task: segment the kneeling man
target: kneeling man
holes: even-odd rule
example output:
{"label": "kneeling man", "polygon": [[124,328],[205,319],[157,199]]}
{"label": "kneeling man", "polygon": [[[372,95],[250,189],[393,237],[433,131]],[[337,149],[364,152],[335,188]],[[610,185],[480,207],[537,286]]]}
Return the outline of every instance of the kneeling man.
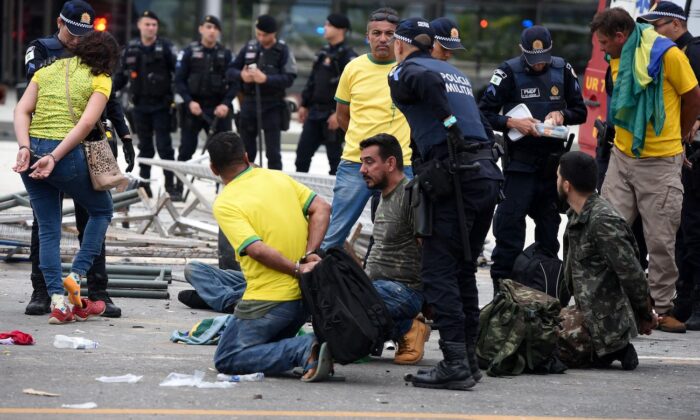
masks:
{"label": "kneeling man", "polygon": [[[332,360],[325,344],[319,345],[313,334],[295,336],[308,316],[302,303],[298,279],[301,273],[311,270],[320,258],[311,252],[320,246],[329,222],[330,205],[308,188],[279,171],[252,167],[240,137],[231,131],[214,135],[207,147],[212,171],[221,178],[225,186],[215,201],[213,207],[214,217],[234,249],[247,283],[244,294],[235,309],[233,318],[222,334],[214,358],[216,369],[223,373],[238,374],[261,372],[274,375],[289,371],[297,367],[304,367],[303,381],[324,380],[332,371]],[[308,262],[300,264],[303,257]]]}
{"label": "kneeling man", "polygon": [[633,370],[638,364],[637,354],[630,340],[638,334],[650,334],[657,323],[657,317],[652,308],[648,281],[639,261],[639,252],[629,225],[608,201],[599,196],[595,190],[597,183],[597,167],[594,158],[582,152],[570,152],[563,155],[560,161],[557,177],[557,186],[560,198],[569,202],[568,223],[564,236],[564,251],[565,281],[575,300],[575,308],[570,307],[563,310],[562,359],[570,367],[607,367],[618,359],[624,370]]}
{"label": "kneeling man", "polygon": [[394,136],[387,134],[379,134],[360,142],[361,156],[361,166],[360,171],[369,189],[381,190],[381,198],[375,214],[373,231],[374,243],[367,258],[366,270],[375,288],[383,300],[394,321],[395,327],[392,339],[399,344],[393,361],[398,364],[415,364],[423,358],[424,344],[429,338],[430,328],[421,321],[414,319],[420,311],[423,303],[422,286],[420,275],[421,261],[421,249],[413,233],[412,215],[405,188],[409,181],[404,174],[402,150],[398,141]]}

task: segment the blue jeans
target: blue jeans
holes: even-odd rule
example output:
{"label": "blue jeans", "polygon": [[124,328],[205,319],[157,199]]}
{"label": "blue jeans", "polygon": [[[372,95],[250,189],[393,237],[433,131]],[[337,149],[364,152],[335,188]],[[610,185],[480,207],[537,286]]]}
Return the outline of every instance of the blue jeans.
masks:
{"label": "blue jeans", "polygon": [[[360,172],[361,164],[345,160],[341,160],[337,170],[334,188],[330,223],[325,237],[321,247],[325,249],[336,246],[342,246],[349,234],[352,227],[360,216],[367,202],[374,192],[368,188]],[[414,176],[410,166],[404,166],[404,173],[410,179]]]}
{"label": "blue jeans", "polygon": [[240,300],[246,288],[246,282],[242,272],[233,270],[224,270],[210,266],[200,262],[195,261],[186,265],[184,273],[185,279],[194,287],[198,294],[210,307],[216,311],[222,312],[226,308]]}
{"label": "blue jeans", "polygon": [[307,314],[300,299],[295,301],[283,302],[276,306],[261,318],[253,319],[239,319],[234,316],[222,334],[214,356],[214,362],[217,370],[222,373],[233,374],[243,374],[259,372],[272,375],[279,374],[289,371],[296,367],[303,367],[311,354],[311,347],[315,339],[313,334],[295,336],[306,320]]}
{"label": "blue jeans", "polygon": [[374,280],[373,284],[376,290],[382,299],[388,311],[394,322],[394,329],[392,335],[392,340],[397,340],[403,337],[411,328],[413,319],[416,317],[422,308],[423,300],[422,294],[415,290],[409,287],[405,283],[388,280]]}
{"label": "blue jeans", "polygon": [[[92,186],[82,146],[77,146],[58,162],[49,177],[44,180],[36,180],[29,177],[27,171],[21,175],[39,225],[40,255],[40,268],[44,276],[49,294],[63,294],[60,254],[61,224],[62,220],[61,208],[62,192],[70,196],[87,211],[89,218],[84,230],[81,244],[72,264],[72,271],[82,276],[86,275],[96,257],[100,255],[106,232],[112,217],[113,210],[111,193],[104,191],[95,191]],[[30,138],[30,148],[36,155],[44,155],[53,151],[60,143],[59,141]]]}

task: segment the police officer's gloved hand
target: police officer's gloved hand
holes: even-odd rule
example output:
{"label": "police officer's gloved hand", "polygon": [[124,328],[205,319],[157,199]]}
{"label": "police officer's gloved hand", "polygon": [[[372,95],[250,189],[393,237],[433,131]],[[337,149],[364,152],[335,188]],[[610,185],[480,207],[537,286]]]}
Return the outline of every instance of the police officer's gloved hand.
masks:
{"label": "police officer's gloved hand", "polygon": [[133,170],[135,163],[135,153],[132,139],[130,137],[122,136],[123,149],[124,157],[127,164],[126,172],[130,172]]}

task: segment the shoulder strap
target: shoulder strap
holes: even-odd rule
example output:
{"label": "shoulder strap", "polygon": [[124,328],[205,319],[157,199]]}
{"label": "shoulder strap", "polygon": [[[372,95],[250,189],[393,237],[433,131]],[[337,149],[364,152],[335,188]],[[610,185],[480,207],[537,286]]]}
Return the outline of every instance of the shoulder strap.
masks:
{"label": "shoulder strap", "polygon": [[66,63],[65,68],[65,80],[66,98],[70,114],[74,124],[77,124],[77,121],[70,95],[70,84],[69,80],[70,76],[69,72],[72,59],[73,58],[69,58]]}
{"label": "shoulder strap", "polygon": [[[69,83],[70,75],[70,65],[73,58],[68,58],[66,64],[65,78],[66,98],[70,114],[74,124],[77,124],[77,120],[70,95],[70,81]],[[102,138],[106,138],[106,134],[103,126],[98,119],[98,121],[96,124],[97,128],[101,131]]]}

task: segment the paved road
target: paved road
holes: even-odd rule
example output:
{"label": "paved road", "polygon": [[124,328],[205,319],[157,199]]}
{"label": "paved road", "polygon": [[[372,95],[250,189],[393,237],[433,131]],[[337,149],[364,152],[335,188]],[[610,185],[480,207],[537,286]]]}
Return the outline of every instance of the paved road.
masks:
{"label": "paved road", "polygon": [[[642,359],[637,371],[605,370],[571,370],[564,374],[543,376],[527,375],[511,378],[486,378],[471,392],[424,390],[407,385],[401,378],[416,368],[391,364],[391,352],[370,362],[336,367],[337,373],[346,377],[345,383],[305,384],[290,378],[268,378],[258,383],[243,383],[231,389],[165,388],[158,385],[170,372],[191,373],[195,370],[205,371],[207,380],[215,381],[212,360],[214,347],[177,345],[167,340],[174,329],[187,329],[200,319],[213,316],[212,312],[191,310],[179,303],[175,297],[186,285],[175,281],[170,289],[172,300],[118,299],[125,315],[120,319],[97,318],[86,322],[55,326],[49,325],[44,317],[31,317],[22,313],[30,294],[28,263],[0,264],[0,331],[18,329],[32,334],[38,342],[32,346],[0,346],[0,418],[74,418],[76,414],[94,415],[99,413],[101,418],[185,417],[246,418],[252,416],[268,418],[379,418],[490,419],[554,417],[563,418],[698,418],[700,412],[700,333],[671,335],[659,332],[634,342]],[[94,350],[67,350],[54,348],[52,342],[55,334],[83,336],[99,341],[100,347]],[[96,377],[128,374],[145,375],[137,384],[106,384],[95,381]],[[437,334],[433,334],[427,346],[427,354],[421,365],[427,366],[439,361]],[[486,272],[479,272],[481,304],[488,302],[490,287]],[[60,408],[62,404],[76,404],[94,401],[98,407],[91,410],[69,410]],[[23,394],[25,387],[61,394],[53,398]],[[175,267],[176,278],[182,268]]]}

